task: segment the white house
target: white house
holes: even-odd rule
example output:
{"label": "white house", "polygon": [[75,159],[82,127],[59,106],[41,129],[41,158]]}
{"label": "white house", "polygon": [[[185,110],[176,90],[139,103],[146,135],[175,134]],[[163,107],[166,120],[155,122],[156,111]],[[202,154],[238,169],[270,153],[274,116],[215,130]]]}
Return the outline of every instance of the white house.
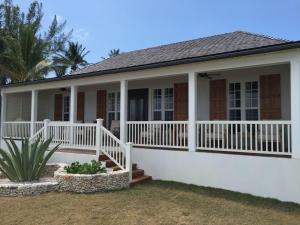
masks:
{"label": "white house", "polygon": [[17,139],[28,137],[33,139],[39,136],[53,136],[53,143],[61,143],[62,152],[56,153],[53,159],[68,162],[78,159],[84,161],[97,156],[102,152],[120,168],[131,170],[131,161],[136,163],[155,179],[170,180],[220,188],[300,203],[300,45],[300,41],[289,41],[241,31],[237,31],[198,39],[124,53],[84,68],[68,76],[6,85],[1,88],[2,99],[1,130],[2,139],[10,137]]}

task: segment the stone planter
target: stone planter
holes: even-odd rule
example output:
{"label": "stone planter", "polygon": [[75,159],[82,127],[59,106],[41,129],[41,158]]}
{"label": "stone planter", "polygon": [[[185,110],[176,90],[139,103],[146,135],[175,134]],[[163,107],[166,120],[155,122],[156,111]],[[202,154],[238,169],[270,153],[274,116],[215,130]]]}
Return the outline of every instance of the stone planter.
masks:
{"label": "stone planter", "polygon": [[25,182],[19,183],[11,182],[0,174],[0,196],[20,196],[35,195],[51,191],[63,191],[81,193],[103,192],[106,191],[118,190],[129,187],[129,172],[125,171],[118,171],[99,174],[88,175],[78,174],[69,174],[64,170],[65,164],[48,164],[43,172],[42,177],[39,181],[29,182]]}
{"label": "stone planter", "polygon": [[118,171],[107,173],[91,174],[70,174],[62,169],[58,169],[54,174],[55,179],[58,183],[59,187],[59,191],[63,191],[81,193],[85,193],[102,192],[116,190],[124,189],[129,187],[129,172],[125,171]]}
{"label": "stone planter", "polygon": [[59,187],[58,182],[53,178],[54,174],[54,171],[61,169],[63,169],[65,165],[63,164],[47,164],[41,178],[39,181],[16,183],[18,182],[12,182],[7,179],[1,174],[0,175],[0,196],[9,196],[13,197],[18,196],[24,196],[41,194],[46,192],[53,191],[58,191]]}

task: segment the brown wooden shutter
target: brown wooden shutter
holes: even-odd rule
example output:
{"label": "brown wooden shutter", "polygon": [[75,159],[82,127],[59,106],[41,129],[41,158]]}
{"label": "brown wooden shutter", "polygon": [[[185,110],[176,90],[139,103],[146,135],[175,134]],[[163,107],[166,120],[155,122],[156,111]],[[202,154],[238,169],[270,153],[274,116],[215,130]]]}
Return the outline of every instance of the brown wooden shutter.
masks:
{"label": "brown wooden shutter", "polygon": [[220,79],[222,80],[211,80],[210,83],[210,120],[226,120],[227,116],[226,115],[227,102],[226,88],[226,80],[224,79]]}
{"label": "brown wooden shutter", "polygon": [[281,92],[280,77],[279,73],[274,75],[264,75],[260,76],[260,115],[261,119],[266,120],[281,119]]}
{"label": "brown wooden shutter", "polygon": [[174,84],[174,120],[182,121],[187,120],[188,120],[188,83],[176,83],[178,84]]}
{"label": "brown wooden shutter", "polygon": [[97,93],[97,118],[100,118],[104,120],[103,123],[105,126],[106,122],[106,94],[107,94],[106,90],[98,90]]}
{"label": "brown wooden shutter", "polygon": [[85,101],[85,97],[84,92],[78,92],[77,97],[77,120],[83,122],[84,122],[84,117]]}
{"label": "brown wooden shutter", "polygon": [[57,121],[61,121],[62,119],[62,94],[55,94],[55,99],[54,114],[54,120]]}

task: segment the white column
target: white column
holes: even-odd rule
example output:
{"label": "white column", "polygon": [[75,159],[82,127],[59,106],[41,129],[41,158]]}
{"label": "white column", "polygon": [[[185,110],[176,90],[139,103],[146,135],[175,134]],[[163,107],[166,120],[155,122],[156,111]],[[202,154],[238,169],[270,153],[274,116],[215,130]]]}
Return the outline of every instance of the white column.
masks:
{"label": "white column", "polygon": [[102,145],[102,133],[101,129],[103,125],[103,119],[96,119],[97,122],[96,127],[96,159],[98,160],[101,153]]}
{"label": "white column", "polygon": [[196,127],[197,107],[197,73],[191,71],[188,75],[188,145],[189,151],[196,151]]}
{"label": "white column", "polygon": [[36,131],[35,130],[34,122],[37,121],[37,113],[38,97],[38,91],[36,90],[32,90],[31,97],[31,117],[30,132],[30,136],[33,136]]}
{"label": "white column", "polygon": [[[7,108],[6,110],[7,104],[7,96],[6,94],[2,92],[1,95],[1,138],[3,135],[4,130],[4,126],[3,122],[7,121],[6,120],[6,114]],[[1,145],[2,141],[0,138],[0,146],[2,147]]]}
{"label": "white column", "polygon": [[300,81],[300,58],[296,58],[296,59],[291,61],[290,77],[291,89],[291,133],[292,145],[291,143],[292,151],[292,157],[300,159],[300,140],[299,136],[300,130]]}
{"label": "white column", "polygon": [[76,123],[77,121],[77,86],[71,86],[70,104],[70,122],[72,123]]}
{"label": "white column", "polygon": [[128,81],[124,80],[121,80],[120,85],[120,139],[124,144],[127,140],[126,133],[126,129],[127,111],[127,106],[128,96],[127,98],[128,92]]}

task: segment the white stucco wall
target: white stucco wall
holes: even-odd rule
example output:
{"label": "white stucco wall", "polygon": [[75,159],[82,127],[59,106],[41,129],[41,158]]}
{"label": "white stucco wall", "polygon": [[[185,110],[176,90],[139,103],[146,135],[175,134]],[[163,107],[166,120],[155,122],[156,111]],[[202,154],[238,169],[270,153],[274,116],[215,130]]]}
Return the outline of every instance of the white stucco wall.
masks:
{"label": "white stucco wall", "polygon": [[133,162],[138,164],[140,168],[144,169],[146,174],[151,176],[156,180],[163,180],[180,182],[229,190],[250,194],[263,197],[268,197],[278,199],[282,201],[288,201],[300,203],[300,178],[299,174],[300,168],[300,159],[295,159],[266,157],[224,154],[214,153],[188,152],[161,150],[157,150],[134,148],[132,154]]}

